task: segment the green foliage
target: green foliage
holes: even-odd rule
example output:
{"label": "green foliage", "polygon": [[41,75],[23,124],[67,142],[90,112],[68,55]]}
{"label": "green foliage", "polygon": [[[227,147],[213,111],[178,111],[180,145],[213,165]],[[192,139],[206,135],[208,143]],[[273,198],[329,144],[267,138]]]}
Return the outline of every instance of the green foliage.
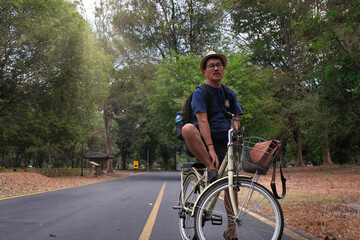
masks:
{"label": "green foliage", "polygon": [[121,161],[128,161],[128,155],[130,152],[134,160],[147,160],[147,153],[148,149],[150,153],[150,163],[155,161],[156,140],[157,141],[156,135],[152,132],[149,124],[148,107],[150,103],[147,101],[146,96],[149,90],[144,81],[148,78],[151,78],[155,68],[151,63],[147,65],[143,65],[141,68],[136,66],[126,67],[118,71],[119,80],[112,85],[112,90],[121,89],[121,91],[117,94],[113,94],[112,103],[112,107],[114,111],[114,119],[117,125],[116,130],[116,143],[123,159]]}
{"label": "green foliage", "polygon": [[70,155],[64,157],[70,158],[71,152],[78,151],[79,142],[85,142],[92,136],[92,127],[99,102],[103,101],[106,86],[107,74],[110,62],[110,58],[99,49],[87,23],[76,10],[76,5],[60,0],[41,1],[25,0],[23,1],[7,1],[3,6],[4,13],[1,18],[5,24],[0,28],[1,34],[1,59],[0,80],[1,92],[0,111],[1,139],[0,150],[5,155],[15,148],[16,154],[24,158],[37,156],[37,152],[46,152],[49,160],[54,152],[70,153]]}
{"label": "green foliage", "polygon": [[158,67],[153,79],[149,80],[147,83],[151,90],[147,96],[148,99],[151,104],[149,107],[150,121],[151,128],[156,134],[158,138],[159,149],[158,153],[166,163],[170,157],[174,157],[176,151],[183,151],[183,144],[176,138],[175,117],[177,112],[181,112],[184,101],[196,87],[198,85],[205,82],[205,79],[200,70],[200,63],[201,59],[191,54],[186,56],[182,56],[175,54],[167,56]]}
{"label": "green foliage", "polygon": [[280,116],[276,114],[281,110],[280,105],[274,97],[273,73],[270,69],[257,66],[250,63],[250,57],[244,51],[239,53],[228,55],[229,64],[225,72],[224,83],[227,84],[235,90],[238,101],[244,113],[241,117],[242,123],[246,128],[246,135],[256,135],[265,138],[272,138],[279,137],[278,135],[282,127]]}
{"label": "green foliage", "polygon": [[[317,85],[316,92],[313,96],[312,107],[313,111],[305,115],[312,120],[313,125],[309,125],[309,133],[315,133],[322,138],[326,132],[329,136],[329,142],[331,153],[334,157],[335,161],[339,163],[352,162],[356,161],[357,146],[359,145],[359,109],[360,95],[359,88],[360,84],[359,63],[360,57],[359,52],[360,48],[359,29],[359,17],[360,3],[357,1],[330,1],[324,6],[325,10],[321,13],[315,14],[305,20],[300,22],[296,25],[298,28],[297,36],[303,45],[303,48],[319,56],[316,70],[313,75],[317,80]],[[317,145],[314,140],[313,145]]]}
{"label": "green foliage", "polygon": [[120,48],[125,48],[127,52],[134,56],[138,63],[144,59],[152,61],[158,59],[163,59],[172,51],[178,54],[189,54],[191,53],[200,54],[217,45],[221,38],[220,28],[224,14],[222,10],[217,7],[216,1],[202,1],[198,0],[188,1],[166,1],[144,0],[135,0],[133,1],[114,1],[114,8],[116,11],[113,20],[114,32],[123,40]]}
{"label": "green foliage", "polygon": [[360,65],[359,17],[360,5],[358,0],[340,1],[239,0],[207,1],[136,1],[104,0],[96,11],[96,33],[92,32],[89,25],[76,10],[76,5],[64,0],[37,1],[33,0],[0,0],[0,164],[9,167],[17,167],[32,159],[37,167],[50,165],[54,167],[76,166],[82,152],[94,151],[105,148],[101,107],[106,103],[111,105],[111,134],[117,146],[113,149],[126,159],[145,161],[149,151],[151,163],[157,161],[170,166],[174,157],[182,152],[182,145],[175,137],[174,115],[180,111],[187,96],[205,79],[199,70],[200,56],[209,50],[226,51],[229,63],[225,73],[224,83],[233,88],[244,113],[241,119],[248,135],[256,135],[266,138],[281,138],[287,160],[292,161],[302,151],[304,160],[321,164],[328,150],[336,163],[356,162],[360,141]]}
{"label": "green foliage", "polygon": [[152,121],[157,130],[163,132],[165,136],[174,136],[175,127],[174,120],[177,112],[181,112],[183,104],[192,91],[194,91],[197,85],[206,81],[200,70],[200,59],[191,54],[186,56],[180,56],[175,54],[173,55],[169,55],[166,59],[162,61],[157,70],[153,80],[149,80],[148,84],[152,90],[148,96],[150,102],[152,103],[150,107],[150,113],[152,117]]}

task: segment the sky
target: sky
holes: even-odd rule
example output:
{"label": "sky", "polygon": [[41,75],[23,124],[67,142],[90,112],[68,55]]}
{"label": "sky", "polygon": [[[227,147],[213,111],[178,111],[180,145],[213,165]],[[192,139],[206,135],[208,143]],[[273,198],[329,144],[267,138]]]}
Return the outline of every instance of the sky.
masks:
{"label": "sky", "polygon": [[[95,20],[94,13],[95,5],[98,5],[100,1],[101,0],[82,0],[83,3],[86,10],[86,15],[83,16],[86,18],[93,26],[94,24],[94,18]],[[81,14],[83,14],[82,12]]]}

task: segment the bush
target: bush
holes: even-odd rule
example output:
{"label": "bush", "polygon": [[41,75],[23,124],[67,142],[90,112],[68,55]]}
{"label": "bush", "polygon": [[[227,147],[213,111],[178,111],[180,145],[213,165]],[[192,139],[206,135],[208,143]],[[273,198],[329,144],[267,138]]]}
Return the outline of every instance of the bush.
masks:
{"label": "bush", "polygon": [[[57,177],[74,176],[80,176],[81,174],[81,168],[39,168],[34,171],[48,177]],[[84,175],[88,170],[89,169],[84,169]]]}

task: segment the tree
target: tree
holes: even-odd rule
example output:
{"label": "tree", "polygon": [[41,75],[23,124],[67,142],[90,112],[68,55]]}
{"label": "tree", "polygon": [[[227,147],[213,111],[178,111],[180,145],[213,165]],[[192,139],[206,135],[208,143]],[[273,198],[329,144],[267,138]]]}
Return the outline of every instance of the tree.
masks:
{"label": "tree", "polygon": [[[112,67],[109,71],[109,78],[107,79],[110,92],[106,94],[107,98],[101,107],[103,114],[104,128],[105,146],[107,154],[112,154],[112,148],[111,131],[110,126],[114,115],[112,102],[116,95],[120,93],[116,91],[120,88],[115,87],[111,87],[111,83],[119,81],[117,74],[117,70],[121,56],[114,48],[114,41],[111,23],[113,16],[113,11],[111,11],[111,4],[114,2],[110,0],[100,0],[100,6],[95,8],[95,25],[97,38],[100,40],[102,47],[109,56],[112,56]],[[107,162],[107,172],[112,174],[113,170],[113,159],[109,159]]]}
{"label": "tree", "polygon": [[184,101],[196,87],[199,84],[205,82],[205,79],[201,72],[199,66],[201,59],[191,54],[186,56],[180,56],[176,54],[173,54],[164,59],[158,67],[153,79],[149,79],[147,83],[151,90],[148,95],[148,99],[151,104],[149,107],[149,113],[151,117],[151,126],[154,132],[156,132],[159,137],[160,150],[159,152],[165,162],[169,157],[169,151],[175,160],[176,152],[183,150],[183,144],[176,137],[176,131],[174,121],[177,112],[181,111]]}
{"label": "tree", "polygon": [[268,67],[272,67],[275,71],[276,77],[274,83],[277,89],[276,94],[281,102],[281,113],[283,121],[291,132],[297,148],[297,166],[304,166],[302,155],[302,141],[301,107],[302,101],[305,101],[309,93],[309,87],[311,83],[300,66],[306,61],[306,57],[301,50],[299,45],[293,37],[294,31],[292,23],[306,18],[310,9],[309,1],[287,1],[283,0],[271,1],[255,1],[244,0],[235,2],[229,1],[225,1],[226,6],[232,12],[232,18],[234,22],[233,27],[234,32],[242,35],[245,42],[251,53],[253,63]]}
{"label": "tree", "polygon": [[279,137],[279,133],[284,126],[281,125],[282,120],[277,113],[281,111],[280,107],[274,95],[273,76],[273,71],[269,68],[260,68],[257,66],[250,63],[250,55],[244,52],[240,52],[233,54],[229,54],[228,59],[229,65],[226,70],[223,82],[233,88],[237,95],[237,99],[244,113],[241,117],[242,124],[246,126],[246,135],[252,135],[261,136],[265,138],[270,138]]}
{"label": "tree", "polygon": [[150,0],[136,0],[134,1],[114,1],[114,8],[116,8],[116,13],[113,20],[113,27],[114,31],[120,40],[118,46],[127,57],[132,60],[137,59],[137,64],[144,61],[155,61],[165,58],[171,51],[177,54],[200,54],[211,49],[218,44],[221,39],[221,33],[218,28],[222,25],[223,11],[216,6],[211,0],[206,2],[197,0],[186,1],[184,0],[177,1],[171,0],[160,1]]}
{"label": "tree", "polygon": [[35,159],[41,157],[36,165],[41,167],[42,159],[46,156],[50,165],[57,164],[53,156],[64,156],[66,151],[73,151],[78,142],[84,142],[91,134],[91,128],[96,112],[97,103],[102,96],[104,73],[109,60],[98,48],[88,25],[76,10],[76,5],[59,0],[42,1],[26,0],[24,1],[1,1],[2,10],[1,19],[4,24],[0,29],[1,33],[0,92],[1,99],[0,106],[0,125],[8,129],[0,133],[5,137],[2,143],[2,152],[8,154],[15,151],[15,155]]}
{"label": "tree", "polygon": [[[326,133],[324,136],[325,143],[324,147],[325,155],[323,165],[332,164],[329,155],[334,155],[340,163],[354,159],[353,162],[359,161],[359,153],[358,149],[359,143],[359,107],[358,103],[360,99],[359,88],[360,79],[359,70],[360,48],[359,39],[359,21],[358,14],[360,7],[359,1],[335,1],[327,1],[322,10],[313,13],[310,18],[299,23],[298,34],[306,50],[315,54],[319,57],[319,62],[317,65],[317,73],[316,77],[318,84],[316,99],[319,106],[319,113],[324,114],[324,124],[321,125],[319,131]],[[358,155],[354,154],[357,150]]]}
{"label": "tree", "polygon": [[[126,85],[129,84],[128,80],[121,77],[122,72],[128,68],[135,69],[139,67],[146,66],[150,63],[155,65],[160,60],[165,58],[169,53],[186,54],[190,53],[201,54],[217,45],[221,39],[221,32],[218,31],[223,23],[223,11],[217,7],[210,1],[206,3],[202,1],[175,1],[171,0],[163,1],[155,1],[151,0],[143,1],[121,1],[105,0],[100,2],[100,6],[97,10],[96,14],[97,18],[96,22],[98,31],[98,36],[104,44],[104,49],[114,56],[113,64],[114,68],[112,78],[112,82],[121,81]],[[117,107],[111,103],[116,102],[109,98],[105,108]],[[116,99],[115,95],[123,95],[125,92],[117,92],[113,91],[112,99]],[[151,79],[151,73],[144,69],[148,74],[144,76],[144,79]],[[127,74],[132,79],[137,78],[136,74]],[[128,152],[125,148],[119,148],[123,150],[123,157]],[[166,154],[163,150],[164,155],[163,159],[166,159]],[[124,129],[120,125],[118,129]],[[125,115],[129,114],[128,110]],[[153,131],[149,128],[149,132]]]}

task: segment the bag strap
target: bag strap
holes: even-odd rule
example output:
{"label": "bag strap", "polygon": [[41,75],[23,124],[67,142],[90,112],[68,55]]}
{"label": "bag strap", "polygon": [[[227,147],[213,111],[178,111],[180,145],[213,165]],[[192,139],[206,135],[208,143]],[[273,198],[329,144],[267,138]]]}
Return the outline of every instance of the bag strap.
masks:
{"label": "bag strap", "polygon": [[206,84],[203,83],[203,84],[198,85],[197,88],[200,88],[204,93],[206,97],[207,109],[207,113],[208,115],[212,113],[212,97],[210,91],[206,85]]}
{"label": "bag strap", "polygon": [[227,85],[221,84],[222,88],[224,89],[225,97],[229,102],[231,108],[233,106],[234,102],[234,98],[232,94],[231,90]]}
{"label": "bag strap", "polygon": [[276,174],[276,163],[279,157],[281,149],[281,144],[279,147],[279,150],[277,154],[276,161],[274,161],[273,166],[273,170],[272,177],[270,185],[274,195],[277,199],[282,199],[285,197],[286,193],[286,178],[284,177],[281,164],[280,165],[280,170],[282,186],[282,193],[281,198],[278,194],[276,188],[275,180]]}

